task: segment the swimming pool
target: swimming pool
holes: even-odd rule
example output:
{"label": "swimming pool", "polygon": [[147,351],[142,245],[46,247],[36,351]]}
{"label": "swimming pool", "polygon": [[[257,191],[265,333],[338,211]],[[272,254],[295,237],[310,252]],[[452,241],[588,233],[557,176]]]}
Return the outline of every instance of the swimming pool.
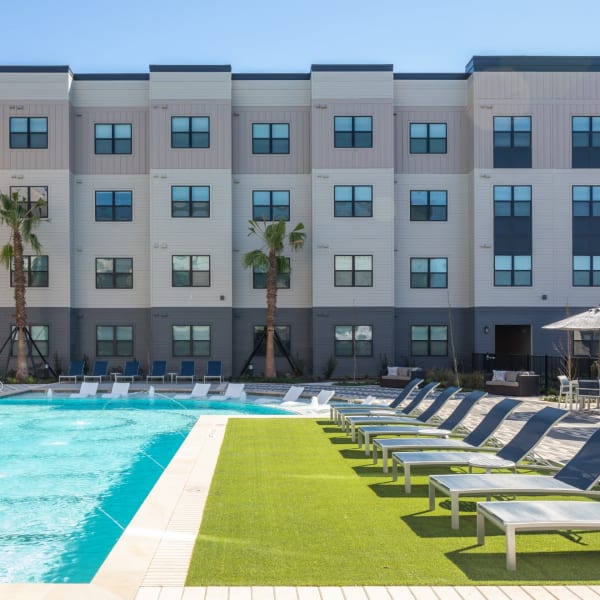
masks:
{"label": "swimming pool", "polygon": [[290,414],[280,409],[258,405],[254,396],[243,404],[226,401],[178,400],[132,396],[127,399],[78,399],[38,396],[20,396],[0,399],[0,420],[3,438],[0,447],[0,583],[17,582],[89,582],[199,417],[208,414]]}

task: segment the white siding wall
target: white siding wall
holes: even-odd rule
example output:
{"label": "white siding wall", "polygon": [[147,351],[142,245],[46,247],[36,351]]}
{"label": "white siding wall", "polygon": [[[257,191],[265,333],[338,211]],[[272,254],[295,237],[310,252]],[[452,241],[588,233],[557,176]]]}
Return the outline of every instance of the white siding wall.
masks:
{"label": "white siding wall", "polygon": [[312,100],[328,99],[335,100],[386,99],[391,100],[393,96],[393,73],[389,71],[335,71],[312,71],[311,76]]}
{"label": "white siding wall", "polygon": [[232,82],[232,102],[235,107],[252,108],[266,106],[287,107],[310,106],[311,80],[272,80],[268,79],[244,80],[234,80]]}
{"label": "white siding wall", "polygon": [[71,75],[66,72],[62,73],[0,73],[0,100],[9,100],[13,101],[17,99],[38,101],[42,98],[49,101],[63,101],[68,99],[71,82]]}
{"label": "white siding wall", "polygon": [[145,80],[74,80],[71,89],[70,100],[73,107],[80,108],[112,108],[116,106],[123,107],[147,107],[149,103],[149,81]]}
{"label": "white siding wall", "polygon": [[394,104],[399,107],[426,107],[430,106],[449,107],[464,107],[467,103],[467,97],[468,80],[418,80],[394,80]]}
{"label": "white siding wall", "polygon": [[231,72],[190,71],[181,72],[171,71],[159,72],[153,71],[150,75],[150,83],[149,96],[151,102],[167,99],[188,100],[231,100]]}

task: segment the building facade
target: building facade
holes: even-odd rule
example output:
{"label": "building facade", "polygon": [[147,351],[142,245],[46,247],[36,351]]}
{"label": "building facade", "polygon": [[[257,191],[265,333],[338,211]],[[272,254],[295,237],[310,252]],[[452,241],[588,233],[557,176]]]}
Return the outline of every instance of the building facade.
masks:
{"label": "building facade", "polygon": [[[243,254],[257,247],[257,239],[247,235],[249,219],[286,220],[290,228],[302,221],[308,236],[304,250],[289,254],[290,272],[279,274],[277,325],[281,339],[304,372],[318,377],[335,361],[335,376],[377,374],[383,363],[449,366],[454,356],[468,370],[474,354],[556,354],[561,334],[540,329],[542,325],[598,303],[600,268],[600,57],[473,57],[463,74],[394,74],[392,65],[313,65],[308,74],[234,74],[229,66],[153,66],[144,74],[73,74],[68,67],[0,67],[0,192],[18,193],[24,203],[47,199],[38,233],[43,255],[26,257],[28,314],[32,334],[52,366],[64,365],[72,358],[107,358],[115,366],[135,357],[146,367],[153,359],[166,359],[174,371],[182,359],[194,359],[201,374],[208,359],[222,359],[226,376],[238,376],[259,339],[265,319],[265,276],[242,267]],[[2,338],[9,339],[15,321],[10,271],[0,270]],[[282,374],[292,369],[282,355],[276,361]],[[262,371],[260,349],[252,362],[257,373]],[[10,364],[11,343],[2,356]],[[9,233],[0,228],[4,244]]]}

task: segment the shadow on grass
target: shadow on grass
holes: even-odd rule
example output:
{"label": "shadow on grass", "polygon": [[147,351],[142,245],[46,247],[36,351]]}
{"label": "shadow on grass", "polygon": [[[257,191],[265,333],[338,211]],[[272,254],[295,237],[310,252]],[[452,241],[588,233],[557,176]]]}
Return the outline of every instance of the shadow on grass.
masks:
{"label": "shadow on grass", "polygon": [[[358,460],[366,461],[366,464],[371,465],[376,468],[376,465],[372,465],[372,459],[371,459],[365,455],[364,451],[360,449],[355,448],[353,449],[341,449],[340,453],[343,457],[347,459]],[[381,469],[379,469],[380,475],[381,473]]]}
{"label": "shadow on grass", "polygon": [[412,488],[411,494],[407,495],[404,490],[404,485],[391,481],[387,482],[373,484],[369,486],[375,493],[378,497],[387,498],[391,497],[407,499],[416,498],[428,498],[428,485],[413,485]]}
{"label": "shadow on grass", "polygon": [[401,516],[401,520],[405,522],[416,535],[422,538],[460,538],[471,537],[475,538],[476,534],[476,523],[475,518],[469,519],[465,519],[459,530],[452,530],[449,517],[435,514],[427,510],[423,510],[409,515]]}
{"label": "shadow on grass", "polygon": [[[330,443],[336,445],[352,445],[356,446],[356,443],[352,441],[349,437],[332,437],[330,438],[329,439]],[[362,453],[364,457],[364,450]]]}

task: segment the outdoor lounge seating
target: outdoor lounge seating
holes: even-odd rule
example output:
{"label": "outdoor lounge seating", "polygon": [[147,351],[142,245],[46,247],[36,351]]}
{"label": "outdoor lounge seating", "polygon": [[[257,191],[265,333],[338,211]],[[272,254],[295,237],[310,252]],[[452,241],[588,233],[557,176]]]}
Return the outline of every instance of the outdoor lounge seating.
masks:
{"label": "outdoor lounge seating", "polygon": [[130,383],[128,382],[114,382],[110,393],[106,393],[102,394],[102,398],[119,398],[128,396]]}
{"label": "outdoor lounge seating", "polygon": [[211,384],[195,383],[192,390],[190,394],[178,394],[174,396],[174,399],[180,400],[185,399],[207,398],[210,391]]}
{"label": "outdoor lounge seating", "polygon": [[534,414],[511,440],[495,454],[488,452],[461,451],[397,452],[393,454],[393,462],[392,477],[395,482],[398,477],[398,466],[402,466],[404,470],[405,490],[407,494],[411,494],[411,467],[418,467],[445,467],[469,465],[475,459],[484,458],[487,469],[504,468],[518,465],[527,458],[551,428],[564,418],[569,412],[553,407],[545,407],[540,411]]}
{"label": "outdoor lounge seating", "polygon": [[415,378],[420,378],[424,377],[424,372],[422,368],[418,367],[406,367],[392,366],[387,368],[386,373],[381,375],[380,380],[380,385],[383,387],[387,387],[402,388],[410,381]]}
{"label": "outdoor lounge seating", "polygon": [[298,404],[298,400],[303,392],[305,387],[299,386],[291,386],[283,397],[281,402],[281,406],[290,406]]}
{"label": "outdoor lounge seating", "polygon": [[87,382],[83,381],[81,385],[78,393],[74,393],[70,394],[70,398],[87,398],[96,395],[98,387],[98,382]]}
{"label": "outdoor lounge seating", "polygon": [[166,361],[162,360],[156,360],[158,361],[153,361],[150,372],[146,377],[146,381],[157,380],[161,380],[164,384],[167,371],[167,365]]}
{"label": "outdoor lounge seating", "polygon": [[219,384],[222,382],[222,362],[219,360],[209,360],[207,363],[207,368],[203,380],[206,384],[207,379],[210,380],[218,380]]}
{"label": "outdoor lounge seating", "polygon": [[539,375],[525,371],[514,371],[494,370],[486,380],[484,388],[487,393],[504,396],[539,396]]}
{"label": "outdoor lounge seating", "polygon": [[84,381],[93,380],[97,379],[101,383],[103,378],[108,376],[108,361],[103,360],[95,362],[93,370],[91,374],[86,374],[84,377]]}
{"label": "outdoor lounge seating", "polygon": [[516,570],[516,545],[515,534],[523,531],[580,530],[600,530],[600,503],[587,501],[553,501],[535,500],[533,501],[510,501],[480,502],[477,506],[477,543],[482,546],[485,541],[485,518],[493,523],[504,531],[506,536],[506,570]]}
{"label": "outdoor lounge seating", "polygon": [[492,495],[506,494],[517,495],[577,495],[600,496],[600,491],[592,491],[592,488],[600,478],[600,429],[597,429],[572,459],[553,476],[533,474],[510,474],[506,473],[431,475],[429,479],[429,509],[434,511],[436,490],[450,497],[451,511],[451,529],[459,529],[459,499],[463,496],[486,496],[489,502]]}
{"label": "outdoor lounge seating", "polygon": [[83,378],[84,374],[85,360],[79,360],[77,361],[70,361],[69,366],[67,373],[59,375],[59,383],[65,380],[72,380],[76,382],[78,378]]}
{"label": "outdoor lounge seating", "polygon": [[321,414],[324,412],[329,411],[329,402],[335,394],[335,389],[322,389],[316,396],[312,396],[309,402],[297,403],[293,408],[294,412],[301,414]]}
{"label": "outdoor lounge seating", "polygon": [[224,390],[223,394],[215,396],[210,396],[211,400],[238,399],[245,398],[245,392],[244,390],[245,384],[241,383],[228,383],[225,390]]}
{"label": "outdoor lounge seating", "polygon": [[127,361],[123,369],[123,372],[115,375],[115,381],[126,380],[133,382],[139,375],[139,370],[140,368],[139,361]]}
{"label": "outdoor lounge seating", "polygon": [[179,373],[175,377],[177,384],[181,380],[189,380],[193,382],[195,378],[195,361],[183,360],[181,363]]}

